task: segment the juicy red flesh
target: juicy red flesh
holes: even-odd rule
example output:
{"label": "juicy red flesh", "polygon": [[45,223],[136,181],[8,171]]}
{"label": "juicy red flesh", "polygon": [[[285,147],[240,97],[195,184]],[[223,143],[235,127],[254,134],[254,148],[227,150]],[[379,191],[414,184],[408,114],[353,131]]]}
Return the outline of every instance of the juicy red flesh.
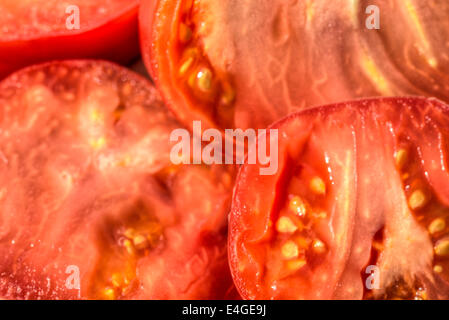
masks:
{"label": "juicy red flesh", "polygon": [[[237,287],[243,298],[253,299],[447,299],[449,295],[449,249],[447,240],[449,211],[445,190],[449,180],[433,172],[447,172],[447,142],[449,138],[449,107],[434,99],[412,98],[384,98],[358,101],[325,106],[293,114],[270,127],[279,130],[279,169],[274,176],[259,175],[260,165],[245,164],[240,170],[235,189],[230,219],[229,244],[231,269]],[[378,287],[372,288],[366,286],[368,266],[376,266],[380,272]],[[293,224],[279,224],[279,217],[288,217]],[[311,176],[320,178],[313,185]],[[267,141],[262,137],[257,143],[263,144]],[[407,156],[401,157],[402,150],[407,150]],[[296,244],[287,243],[288,238]]]}
{"label": "juicy red flesh", "polygon": [[[69,61],[40,65],[23,70],[0,82],[0,221],[0,296],[9,299],[217,299],[234,297],[233,285],[228,269],[226,247],[226,217],[233,174],[219,166],[173,166],[169,157],[171,146],[169,138],[171,131],[180,127],[163,105],[151,84],[133,73],[107,62]],[[74,288],[73,268],[79,269],[80,289]]]}
{"label": "juicy red flesh", "polygon": [[[173,109],[177,117],[188,124],[194,119],[200,119],[221,129],[223,125],[236,128],[263,128],[291,113],[318,105],[349,100],[360,97],[417,95],[437,98],[449,102],[449,58],[446,53],[449,48],[449,5],[446,1],[434,0],[424,3],[418,0],[390,1],[302,1],[267,0],[248,2],[233,0],[228,1],[144,0],[140,12],[141,45],[144,59],[169,106]],[[202,113],[198,108],[199,101],[181,90],[186,79],[177,77],[180,66],[177,58],[182,54],[183,47],[179,48],[178,29],[183,21],[184,9],[190,3],[196,27],[193,31],[196,46],[202,51],[212,70],[225,74],[233,80],[232,84],[236,95],[234,104],[228,110],[232,118],[216,113],[211,116],[211,110],[218,110],[217,103]],[[370,15],[365,12],[370,5],[378,6],[380,13],[380,29],[367,29],[366,23]]]}

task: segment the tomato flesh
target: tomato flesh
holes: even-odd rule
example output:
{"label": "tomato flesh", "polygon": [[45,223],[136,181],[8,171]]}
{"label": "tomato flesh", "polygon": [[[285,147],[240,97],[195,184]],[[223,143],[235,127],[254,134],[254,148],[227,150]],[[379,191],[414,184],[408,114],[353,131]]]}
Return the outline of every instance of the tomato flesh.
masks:
{"label": "tomato flesh", "polygon": [[[108,62],[94,61],[67,61],[34,66],[14,74],[0,83],[0,252],[0,296],[9,299],[215,299],[235,297],[227,262],[226,243],[226,215],[230,200],[232,172],[221,166],[175,166],[171,164],[169,138],[171,131],[181,126],[166,109],[152,85],[133,73]],[[79,270],[79,291],[74,285],[73,270]]]}
{"label": "tomato flesh", "polygon": [[[349,100],[359,97],[417,95],[435,97],[448,102],[449,62],[446,54],[449,43],[449,5],[444,1],[435,0],[425,4],[418,0],[357,2],[299,1],[263,0],[258,2],[193,0],[143,0],[140,21],[142,55],[167,103],[184,123],[188,124],[200,118],[205,124],[220,128],[264,128],[287,114],[318,105]],[[369,30],[365,25],[369,16],[365,11],[369,5],[378,6],[380,13],[380,29]],[[210,85],[206,93],[198,91],[198,80],[206,77]],[[201,72],[205,67],[209,72],[207,77]]]}
{"label": "tomato flesh", "polygon": [[[2,26],[0,30],[0,79],[14,71],[29,65],[50,60],[74,58],[101,58],[123,63],[129,63],[138,56],[139,51],[137,31],[137,20],[138,0],[105,0],[92,2],[87,0],[65,1],[52,0],[48,1],[41,0],[33,1],[26,0],[14,1],[7,0],[0,3],[0,15],[2,19]],[[71,26],[77,14],[79,18],[79,28]]]}
{"label": "tomato flesh", "polygon": [[[449,230],[447,226],[449,209],[441,189],[435,187],[429,172],[440,164],[446,173],[447,141],[449,137],[449,107],[434,99],[414,98],[381,98],[324,106],[291,115],[271,127],[279,131],[279,171],[273,176],[259,175],[260,165],[245,164],[240,170],[235,189],[230,219],[229,244],[231,268],[235,282],[242,296],[248,299],[447,299],[449,295]],[[371,270],[378,270],[379,279],[375,286],[366,284],[373,280]],[[442,157],[429,158],[426,148]],[[260,138],[258,144],[266,143],[269,138]],[[440,185],[448,184],[446,180],[439,181]]]}

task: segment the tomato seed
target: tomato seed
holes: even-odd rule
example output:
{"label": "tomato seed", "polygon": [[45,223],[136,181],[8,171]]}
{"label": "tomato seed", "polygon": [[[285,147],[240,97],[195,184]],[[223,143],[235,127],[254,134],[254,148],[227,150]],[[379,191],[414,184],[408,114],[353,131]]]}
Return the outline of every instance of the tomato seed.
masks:
{"label": "tomato seed", "polygon": [[123,280],[121,274],[117,273],[114,273],[111,277],[111,282],[114,287],[118,287],[122,286],[122,282]]}
{"label": "tomato seed", "polygon": [[281,252],[284,258],[289,259],[297,258],[299,254],[299,249],[297,245],[292,241],[287,241],[283,246],[282,245]]}
{"label": "tomato seed", "polygon": [[412,210],[416,210],[421,208],[426,204],[427,200],[427,199],[424,193],[420,190],[415,190],[411,195],[408,202],[409,206]]}
{"label": "tomato seed", "polygon": [[437,242],[434,247],[434,251],[436,255],[441,256],[448,256],[449,254],[449,241],[448,239],[444,239]]}
{"label": "tomato seed", "polygon": [[148,243],[147,238],[142,235],[138,235],[133,238],[133,243],[137,250],[142,250],[148,247],[149,244]]}
{"label": "tomato seed", "polygon": [[443,271],[443,267],[440,265],[435,265],[433,269],[435,271],[433,272],[440,273]]}
{"label": "tomato seed", "polygon": [[305,204],[300,197],[296,196],[295,196],[290,200],[289,207],[289,208],[292,212],[301,217],[304,217],[306,214],[306,208]]}
{"label": "tomato seed", "polygon": [[207,68],[201,68],[197,74],[197,85],[199,89],[200,90],[204,92],[208,92],[211,90],[212,86],[212,80],[213,76],[211,70]]}
{"label": "tomato seed", "polygon": [[128,254],[133,255],[134,255],[134,248],[132,242],[128,239],[126,239],[123,243],[123,244],[125,247],[128,253]]}
{"label": "tomato seed", "polygon": [[321,254],[325,252],[326,250],[326,246],[321,240],[317,239],[315,239],[312,245],[314,251],[317,253]]}
{"label": "tomato seed", "polygon": [[408,156],[407,152],[405,149],[401,149],[397,151],[395,158],[396,162],[396,166],[400,169],[402,169],[406,163],[407,162]]}
{"label": "tomato seed", "polygon": [[296,271],[304,267],[307,263],[305,259],[294,259],[296,260],[288,261],[287,264],[287,268],[292,271]]}
{"label": "tomato seed", "polygon": [[430,234],[435,234],[444,230],[446,226],[445,220],[441,218],[437,218],[432,221],[428,227]]}
{"label": "tomato seed", "polygon": [[309,185],[311,190],[316,194],[320,195],[324,195],[326,192],[326,186],[323,180],[319,177],[315,177],[313,178],[312,178]]}
{"label": "tomato seed", "polygon": [[194,59],[193,57],[188,57],[182,64],[179,70],[179,73],[181,76],[185,75],[192,65],[193,65]]}
{"label": "tomato seed", "polygon": [[281,233],[293,233],[298,229],[296,225],[294,224],[290,218],[286,217],[280,217],[277,222],[276,225],[276,230]]}

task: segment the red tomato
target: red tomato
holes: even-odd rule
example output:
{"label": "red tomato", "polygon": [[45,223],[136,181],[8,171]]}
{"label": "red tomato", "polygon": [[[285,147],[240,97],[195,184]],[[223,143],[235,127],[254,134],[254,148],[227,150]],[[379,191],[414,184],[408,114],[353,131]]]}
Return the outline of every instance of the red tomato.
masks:
{"label": "red tomato", "polygon": [[[434,96],[449,102],[449,2],[442,0],[423,1],[413,0],[382,1],[330,1],[326,0],[300,1],[271,0],[241,1],[143,0],[140,13],[141,44],[143,57],[167,103],[181,120],[191,126],[192,119],[202,119],[205,124],[221,128],[263,128],[291,112],[317,105],[371,96],[416,95]],[[367,29],[366,24],[372,14],[367,5],[376,5],[379,9],[380,29]]]}
{"label": "red tomato", "polygon": [[[228,265],[226,248],[227,218],[233,174],[222,166],[173,166],[170,160],[170,132],[180,126],[162,104],[156,91],[148,81],[127,70],[107,62],[93,61],[67,61],[34,66],[15,73],[0,84],[0,296],[11,299],[218,299],[232,296],[233,286]],[[80,290],[76,289],[78,274]]]}
{"label": "red tomato", "polygon": [[[272,129],[278,129],[279,169],[275,175],[259,175],[260,165],[245,164],[240,170],[236,184],[230,218],[229,245],[230,263],[235,283],[242,296],[249,299],[449,299],[449,183],[447,167],[449,147],[449,107],[434,99],[414,98],[385,98],[358,101],[320,107],[293,114],[275,124]],[[258,143],[264,144],[268,141],[262,138]]]}
{"label": "red tomato", "polygon": [[[138,0],[101,0],[97,1],[85,0],[62,1],[58,0],[3,0],[0,4],[0,79],[13,71],[28,65],[49,60],[73,58],[101,58],[123,63],[127,63],[137,56],[139,51],[137,29],[137,22]],[[79,14],[79,30],[76,25],[78,12]]]}

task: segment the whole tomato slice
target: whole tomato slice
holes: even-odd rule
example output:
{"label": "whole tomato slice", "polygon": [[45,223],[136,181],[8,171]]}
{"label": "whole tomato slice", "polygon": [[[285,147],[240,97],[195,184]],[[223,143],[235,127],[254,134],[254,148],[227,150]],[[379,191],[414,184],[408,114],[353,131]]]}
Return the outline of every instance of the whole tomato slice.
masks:
{"label": "whole tomato slice", "polygon": [[226,248],[227,220],[233,174],[221,166],[174,166],[170,160],[170,132],[181,127],[162,103],[152,85],[146,80],[129,71],[108,62],[94,61],[66,61],[34,66],[15,73],[0,83],[0,297],[11,299],[215,299],[234,297],[233,285],[228,265]]}
{"label": "whole tomato slice", "polygon": [[75,0],[71,1],[49,0],[1,0],[0,5],[0,79],[15,70],[35,63],[58,59],[91,58],[101,58],[123,63],[127,63],[138,56],[139,48],[137,30],[137,20],[139,0]]}
{"label": "whole tomato slice", "polygon": [[[260,164],[246,164],[241,167],[237,180],[230,217],[229,245],[230,263],[235,283],[242,296],[247,299],[449,299],[449,216],[448,187],[449,107],[435,99],[413,98],[379,98],[319,107],[293,114],[276,123],[271,129],[278,130],[279,153],[278,158],[279,168],[275,175],[260,175]],[[259,145],[274,142],[271,135],[258,141]]]}
{"label": "whole tomato slice", "polygon": [[[293,1],[277,0],[243,1],[143,0],[140,13],[141,49],[145,61],[168,104],[182,121],[191,125],[192,119],[202,119],[205,124],[221,128],[263,128],[289,113],[317,105],[348,100],[359,97],[413,95],[434,96],[449,102],[449,2],[441,0],[346,1],[309,0]],[[368,29],[365,24],[374,18],[373,4],[378,8],[380,29]]]}

